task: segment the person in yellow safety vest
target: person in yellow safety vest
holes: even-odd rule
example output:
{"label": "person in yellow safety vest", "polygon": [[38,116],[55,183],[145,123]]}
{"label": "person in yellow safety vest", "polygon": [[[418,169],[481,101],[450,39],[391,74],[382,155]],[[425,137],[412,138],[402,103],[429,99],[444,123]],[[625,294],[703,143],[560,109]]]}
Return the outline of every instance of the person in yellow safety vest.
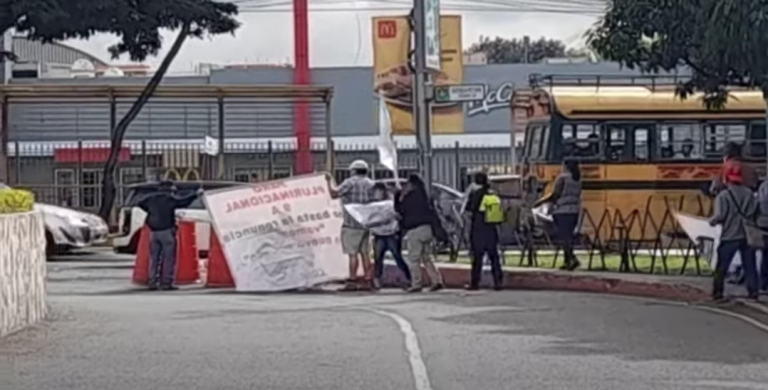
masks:
{"label": "person in yellow safety vest", "polygon": [[498,245],[499,245],[498,226],[505,220],[500,197],[491,190],[487,174],[480,172],[475,175],[475,183],[478,187],[469,196],[466,209],[471,215],[470,242],[470,248],[472,259],[470,282],[466,287],[467,290],[478,290],[480,285],[484,258],[487,256],[491,264],[494,290],[500,290],[503,286],[503,277]]}

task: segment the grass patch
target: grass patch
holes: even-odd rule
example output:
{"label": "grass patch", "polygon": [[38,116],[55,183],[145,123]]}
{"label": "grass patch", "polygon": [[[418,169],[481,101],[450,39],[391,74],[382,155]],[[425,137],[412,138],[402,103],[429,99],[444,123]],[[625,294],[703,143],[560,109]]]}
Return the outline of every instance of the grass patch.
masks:
{"label": "grass patch", "polygon": [[[697,275],[696,262],[693,256],[689,257],[686,265],[684,256],[668,256],[666,260],[668,272],[664,272],[663,262],[660,256],[656,256],[652,274],[682,275]],[[581,270],[613,272],[619,272],[621,263],[621,257],[617,255],[605,255],[605,268],[598,254],[593,255],[591,267],[589,267],[589,255],[586,253],[576,254],[582,264]],[[634,259],[635,270],[630,259],[630,272],[645,273],[651,273],[654,258],[649,255],[637,255]],[[556,258],[553,254],[540,254],[536,256],[538,268],[557,268],[563,265],[563,258],[562,254]],[[514,267],[520,266],[520,252],[505,252],[505,265]],[[711,271],[707,260],[702,258],[698,260],[702,275],[709,275]],[[468,255],[460,255],[457,260],[458,263],[470,264],[471,260]],[[440,256],[441,260],[448,261],[448,256]],[[527,259],[525,259],[522,266],[527,267]]]}

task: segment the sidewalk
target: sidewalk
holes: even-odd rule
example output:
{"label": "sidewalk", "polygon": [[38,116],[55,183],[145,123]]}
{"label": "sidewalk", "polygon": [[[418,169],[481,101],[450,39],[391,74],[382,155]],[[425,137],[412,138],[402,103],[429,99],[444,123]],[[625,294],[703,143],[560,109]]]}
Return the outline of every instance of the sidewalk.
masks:
{"label": "sidewalk", "polygon": [[[635,296],[692,302],[706,301],[710,299],[711,277],[706,277],[600,272],[578,271],[570,272],[548,269],[504,267],[504,287],[510,289],[575,291]],[[439,263],[438,266],[447,288],[462,288],[469,280],[469,265]],[[393,286],[402,285],[403,281],[401,274],[394,264],[386,263],[383,281],[384,286]],[[490,271],[486,265],[483,274],[481,286],[487,287],[491,285]]]}

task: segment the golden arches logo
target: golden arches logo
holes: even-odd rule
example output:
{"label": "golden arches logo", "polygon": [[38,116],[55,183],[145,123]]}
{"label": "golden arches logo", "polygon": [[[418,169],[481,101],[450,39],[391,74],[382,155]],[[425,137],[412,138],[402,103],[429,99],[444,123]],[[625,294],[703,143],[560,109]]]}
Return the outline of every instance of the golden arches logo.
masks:
{"label": "golden arches logo", "polygon": [[[200,172],[197,168],[170,168],[166,170],[164,175],[163,180],[168,181],[201,181],[202,179]],[[182,171],[178,170],[181,169]]]}

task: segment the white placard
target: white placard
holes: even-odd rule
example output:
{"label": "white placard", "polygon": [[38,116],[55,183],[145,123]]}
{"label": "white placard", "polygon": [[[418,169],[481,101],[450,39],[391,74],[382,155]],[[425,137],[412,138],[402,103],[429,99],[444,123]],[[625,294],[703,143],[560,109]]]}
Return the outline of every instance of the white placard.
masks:
{"label": "white placard", "polygon": [[205,136],[204,141],[204,148],[203,153],[212,156],[217,156],[219,152],[219,140],[210,136]]}
{"label": "white placard", "polygon": [[339,201],[331,198],[326,179],[323,175],[310,175],[208,192],[204,196],[204,202],[210,214],[215,232],[218,236],[238,291],[249,292],[261,292],[282,291],[313,286],[318,284],[347,278],[349,269],[339,241],[343,215]]}

